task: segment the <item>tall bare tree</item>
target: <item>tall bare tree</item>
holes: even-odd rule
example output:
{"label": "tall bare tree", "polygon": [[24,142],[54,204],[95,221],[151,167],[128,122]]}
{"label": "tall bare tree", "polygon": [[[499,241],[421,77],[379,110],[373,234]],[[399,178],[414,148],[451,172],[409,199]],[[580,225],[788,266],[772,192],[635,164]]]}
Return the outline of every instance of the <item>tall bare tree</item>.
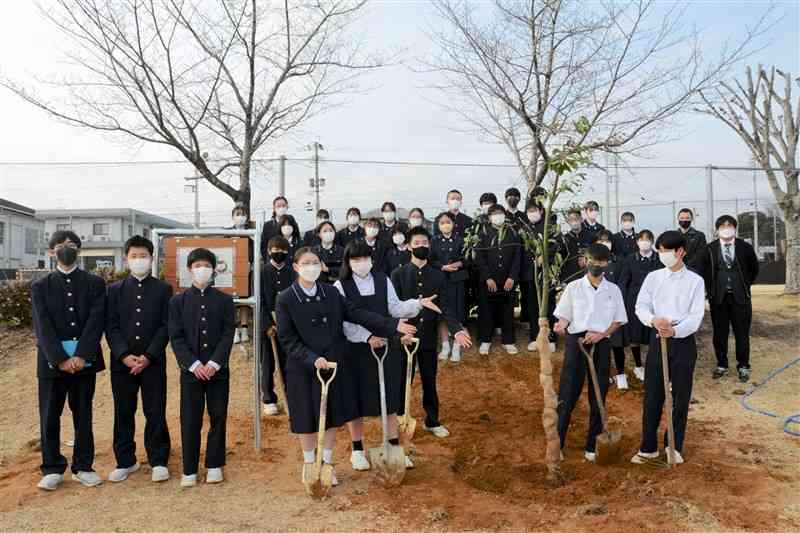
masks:
{"label": "tall bare tree", "polygon": [[786,257],[786,282],[784,292],[788,294],[800,294],[800,202],[798,144],[800,133],[800,94],[793,103],[792,89],[795,84],[800,90],[800,77],[794,78],[791,73],[781,71],[773,67],[768,71],[759,64],[755,72],[747,66],[745,80],[723,81],[711,90],[700,92],[705,105],[697,110],[712,116],[732,129],[747,146],[757,164],[764,169],[771,190],[784,217],[787,244]]}
{"label": "tall bare tree", "polygon": [[[431,34],[440,51],[435,59],[423,61],[429,69],[444,73],[446,81],[436,86],[447,96],[445,106],[460,115],[474,132],[490,142],[500,142],[509,148],[531,190],[544,180],[554,147],[565,145],[568,136],[574,149],[620,153],[642,154],[646,148],[678,135],[672,127],[676,116],[689,108],[697,91],[718,82],[734,63],[752,53],[754,41],[768,28],[767,14],[737,34],[737,41],[725,43],[717,57],[710,60],[703,54],[700,33],[688,20],[685,3],[668,4],[651,0],[585,2],[580,0],[493,0],[490,4],[464,0],[433,0],[443,25]],[[578,133],[571,120],[579,115],[588,119],[588,128]]]}
{"label": "tall bare tree", "polygon": [[[66,75],[36,85],[34,90],[14,79],[0,79],[0,83],[34,105],[69,124],[124,136],[134,140],[173,147],[211,184],[250,210],[251,176],[257,152],[317,114],[345,101],[346,95],[357,90],[356,79],[364,71],[382,66],[381,58],[365,52],[362,41],[350,30],[365,6],[365,0],[316,0],[312,2],[258,2],[254,0],[59,0],[41,10],[70,41],[65,52],[71,67]],[[204,152],[213,154],[212,161],[203,157]]]}

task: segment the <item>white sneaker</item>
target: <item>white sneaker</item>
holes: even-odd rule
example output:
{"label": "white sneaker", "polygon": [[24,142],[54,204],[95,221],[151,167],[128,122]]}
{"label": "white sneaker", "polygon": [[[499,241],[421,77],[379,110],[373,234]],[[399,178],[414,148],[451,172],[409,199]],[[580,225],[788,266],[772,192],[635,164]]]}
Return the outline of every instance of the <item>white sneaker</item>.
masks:
{"label": "white sneaker", "polygon": [[591,462],[595,462],[596,456],[596,452],[592,452],[584,451],[584,456],[586,460]]}
{"label": "white sneaker", "polygon": [[335,473],[333,470],[331,475],[332,477],[332,486],[334,486],[335,487],[339,485],[338,479]]}
{"label": "white sneaker", "polygon": [[565,458],[564,455],[563,450],[560,450],[559,453],[559,460],[563,462]]}
{"label": "white sneaker", "polygon": [[514,344],[505,344],[507,345],[503,345],[503,347],[507,353],[507,354],[511,355],[515,355],[519,353],[518,349],[517,348]]}
{"label": "white sneaker", "polygon": [[490,343],[481,343],[479,349],[479,354],[482,355],[488,355],[489,353],[490,347]]}
{"label": "white sneaker", "polygon": [[211,484],[215,484],[220,483],[224,481],[223,472],[223,468],[210,468],[207,472],[206,483]]}
{"label": "white sneaker", "polygon": [[644,367],[635,367],[634,370],[634,374],[636,378],[640,381],[644,381],[644,375],[645,377],[644,371]]}
{"label": "white sneaker", "polygon": [[235,344],[239,344],[241,341],[241,337],[239,328],[236,328],[235,331],[233,342]]}
{"label": "white sneaker", "polygon": [[[676,451],[675,450],[674,455],[675,464],[683,464],[684,460],[680,452]],[[666,447],[667,459],[669,462],[669,452],[670,448]]]}
{"label": "white sneaker", "polygon": [[643,464],[647,463],[647,460],[657,459],[660,456],[658,451],[649,453],[638,451],[637,454],[632,457],[630,462],[634,464]]}
{"label": "white sneaker", "polygon": [[313,467],[314,463],[303,463],[303,468],[301,472],[301,481],[304,482],[307,476],[307,470],[309,470]]}
{"label": "white sneaker", "polygon": [[408,456],[406,454],[405,459],[405,465],[406,469],[413,469],[415,465],[414,464]]}
{"label": "white sneaker", "polygon": [[616,384],[617,388],[621,390],[626,390],[629,388],[627,378],[625,374],[620,374],[616,376],[615,375]]}
{"label": "white sneaker", "polygon": [[243,343],[248,343],[250,340],[248,329],[246,327],[242,328],[241,327],[240,340]]}
{"label": "white sneaker", "polygon": [[556,350],[556,343],[552,342],[549,342],[548,346],[551,353],[554,353]]}
{"label": "white sneaker", "polygon": [[534,340],[529,343],[527,347],[527,350],[532,352],[537,351],[538,351],[538,345],[536,341],[537,340]]}
{"label": "white sneaker", "polygon": [[452,350],[450,360],[453,363],[459,363],[461,360],[461,347],[458,343],[454,344]]}
{"label": "white sneaker", "polygon": [[164,466],[155,466],[152,470],[151,480],[156,483],[163,482],[169,480],[170,476],[168,468]]}
{"label": "white sneaker", "polygon": [[371,466],[366,456],[366,453],[362,450],[353,450],[351,454],[350,460],[353,470],[358,471],[366,471],[370,470]]}
{"label": "white sneaker", "polygon": [[180,485],[184,488],[188,488],[193,487],[197,485],[197,474],[191,475],[183,475],[181,481]]}
{"label": "white sneaker", "polygon": [[124,481],[128,478],[129,474],[132,474],[140,469],[140,465],[138,462],[130,467],[126,468],[118,468],[112,471],[108,476],[108,480],[115,483]]}
{"label": "white sneaker", "polygon": [[424,426],[424,430],[433,433],[436,437],[443,438],[447,438],[450,434],[446,427],[441,425],[431,428]]}
{"label": "white sneaker", "polygon": [[267,403],[269,404],[264,404],[262,410],[264,415],[267,416],[275,416],[279,413],[277,404],[275,403]]}
{"label": "white sneaker", "polygon": [[91,472],[80,471],[75,474],[73,474],[72,478],[74,481],[78,481],[83,485],[89,487],[94,487],[98,486],[102,484],[102,478],[95,472]]}
{"label": "white sneaker", "polygon": [[502,335],[502,329],[500,328],[495,328],[494,331],[494,335],[498,337]]}
{"label": "white sneaker", "polygon": [[49,491],[54,491],[63,481],[63,474],[48,474],[42,477],[40,481],[37,485],[38,488]]}
{"label": "white sneaker", "polygon": [[442,344],[441,350],[438,355],[438,359],[441,361],[447,361],[449,357],[451,349],[449,342],[446,342]]}

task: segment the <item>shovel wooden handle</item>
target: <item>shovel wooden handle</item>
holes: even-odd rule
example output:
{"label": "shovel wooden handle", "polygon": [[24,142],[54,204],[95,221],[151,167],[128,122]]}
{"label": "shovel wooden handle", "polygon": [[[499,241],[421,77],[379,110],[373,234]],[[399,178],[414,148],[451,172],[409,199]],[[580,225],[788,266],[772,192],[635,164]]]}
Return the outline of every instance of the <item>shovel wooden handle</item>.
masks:
{"label": "shovel wooden handle", "polygon": [[663,378],[663,382],[665,399],[665,407],[668,429],[668,440],[670,449],[667,455],[668,464],[671,468],[675,463],[675,458],[674,454],[676,451],[673,416],[673,399],[670,387],[668,356],[667,339],[663,337],[660,337],[661,358]]}
{"label": "shovel wooden handle", "polygon": [[411,389],[411,385],[413,368],[414,356],[418,349],[420,342],[419,338],[414,338],[414,346],[413,350],[407,345],[403,345],[407,355],[406,381],[405,386],[405,394],[404,413],[403,418],[407,421],[410,417]]}
{"label": "shovel wooden handle", "polygon": [[324,444],[324,437],[326,425],[327,409],[327,398],[329,386],[336,376],[338,363],[332,362],[328,362],[328,367],[333,370],[331,375],[326,381],[322,376],[320,368],[316,370],[317,377],[321,384],[321,398],[317,445],[316,462],[316,471],[319,472],[322,465],[322,452]]}
{"label": "shovel wooden handle", "polygon": [[288,399],[286,395],[286,391],[281,367],[278,352],[278,348],[277,343],[275,337],[270,336],[270,340],[272,347],[274,361],[276,372],[276,378],[279,387],[284,397],[284,402],[286,410],[288,416],[290,416],[288,403]]}
{"label": "shovel wooden handle", "polygon": [[596,345],[592,345],[591,349],[588,353],[584,347],[584,338],[578,338],[578,345],[580,349],[586,357],[591,377],[595,398],[601,417],[603,433],[607,433],[607,417],[603,399],[601,393],[599,382],[594,363],[593,358]]}

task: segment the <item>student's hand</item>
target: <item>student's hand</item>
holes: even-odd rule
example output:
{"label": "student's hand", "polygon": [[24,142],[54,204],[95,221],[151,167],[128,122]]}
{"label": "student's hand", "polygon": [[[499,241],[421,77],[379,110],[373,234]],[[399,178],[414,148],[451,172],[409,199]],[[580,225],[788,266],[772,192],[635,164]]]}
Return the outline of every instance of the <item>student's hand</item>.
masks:
{"label": "student's hand", "polygon": [[150,365],[150,359],[144,355],[140,355],[137,359],[138,361],[136,366],[131,369],[131,374],[137,375],[139,374]]}
{"label": "student's hand", "polygon": [[654,328],[658,330],[666,329],[671,327],[671,320],[665,317],[656,317],[652,319],[651,323]]}
{"label": "student's hand", "polygon": [[197,379],[202,381],[206,381],[209,379],[206,372],[204,365],[200,364],[194,369],[193,373]]}
{"label": "student's hand", "polygon": [[205,364],[207,365],[203,365],[205,370],[206,375],[209,380],[217,373],[217,371],[212,365],[208,364]]}
{"label": "student's hand", "polygon": [[602,333],[589,331],[584,338],[584,344],[595,344],[600,342],[607,337]]}
{"label": "student's hand", "polygon": [[381,338],[376,336],[371,336],[367,341],[370,346],[374,349],[378,349],[384,347],[386,344],[386,339]]}
{"label": "student's hand", "polygon": [[421,298],[419,301],[423,308],[429,309],[439,314],[442,313],[440,308],[432,302],[437,298],[437,295],[433,295],[426,298]]}
{"label": "student's hand", "polygon": [[404,335],[414,335],[417,331],[416,327],[406,322],[406,319],[400,319],[398,323],[397,330],[400,333]]}
{"label": "student's hand", "polygon": [[415,337],[412,336],[414,335],[404,335],[401,339],[401,343],[404,345],[412,345],[415,341]]}
{"label": "student's hand", "polygon": [[666,328],[659,328],[658,331],[660,337],[665,338],[671,338],[675,336],[675,331],[674,329],[671,325]]}
{"label": "student's hand", "polygon": [[329,368],[328,366],[328,362],[324,357],[320,357],[315,360],[314,367],[320,370],[325,370]]}
{"label": "student's hand", "polygon": [[563,334],[565,333],[569,323],[566,321],[562,319],[560,319],[554,326],[553,331],[558,334]]}
{"label": "student's hand", "polygon": [[514,284],[514,280],[510,278],[508,278],[505,282],[503,287],[506,292],[511,291],[513,288]]}
{"label": "student's hand", "polygon": [[490,278],[486,280],[487,288],[490,293],[493,293],[497,291],[497,286],[494,280]]}
{"label": "student's hand", "polygon": [[329,272],[329,269],[324,262],[321,262],[321,271],[327,273]]}
{"label": "student's hand", "polygon": [[277,334],[277,329],[275,325],[273,325],[269,327],[266,332],[267,336],[271,337],[275,337]]}
{"label": "student's hand", "polygon": [[72,358],[60,362],[57,367],[62,371],[71,374],[75,372],[75,370],[73,366]]}
{"label": "student's hand", "polygon": [[75,372],[79,372],[85,368],[85,360],[78,356],[76,356],[71,358],[71,359],[73,363],[73,368]]}
{"label": "student's hand", "polygon": [[462,329],[462,330],[458,332],[454,335],[454,339],[460,346],[464,348],[468,348],[472,345],[472,341],[470,335],[466,329]]}
{"label": "student's hand", "polygon": [[132,369],[134,369],[138,364],[138,360],[137,356],[132,355],[128,355],[122,359],[122,363],[128,367]]}
{"label": "student's hand", "polygon": [[583,256],[579,256],[578,259],[578,267],[582,269],[586,267],[586,260]]}

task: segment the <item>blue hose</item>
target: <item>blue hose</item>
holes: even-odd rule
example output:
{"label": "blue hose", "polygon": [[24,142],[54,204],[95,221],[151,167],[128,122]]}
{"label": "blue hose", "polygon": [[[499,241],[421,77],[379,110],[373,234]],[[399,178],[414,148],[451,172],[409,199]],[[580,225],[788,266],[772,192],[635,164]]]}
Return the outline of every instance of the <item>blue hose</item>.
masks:
{"label": "blue hose", "polygon": [[748,404],[748,398],[773,378],[794,365],[800,363],[800,357],[775,370],[774,370],[767,375],[763,380],[751,387],[751,389],[745,393],[741,400],[742,406],[746,409],[752,412],[773,418],[784,419],[783,431],[790,435],[800,437],[800,431],[795,431],[789,428],[792,425],[800,425],[800,412],[786,417],[767,411],[756,408]]}

